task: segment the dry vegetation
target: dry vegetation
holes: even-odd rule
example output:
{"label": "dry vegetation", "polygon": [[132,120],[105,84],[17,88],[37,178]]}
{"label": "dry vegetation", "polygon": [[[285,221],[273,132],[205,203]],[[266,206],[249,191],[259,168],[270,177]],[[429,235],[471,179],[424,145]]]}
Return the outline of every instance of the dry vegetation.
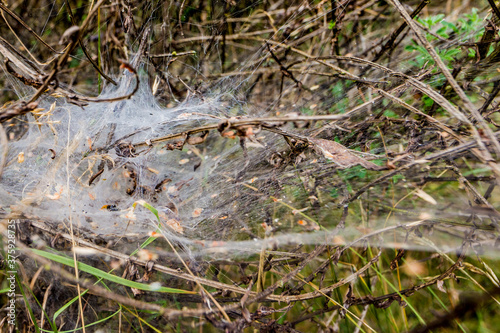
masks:
{"label": "dry vegetation", "polygon": [[[141,1],[25,1],[1,3],[0,50],[2,57],[0,128],[1,148],[0,211],[1,217],[0,332],[162,332],[166,331],[391,332],[496,332],[500,300],[499,259],[500,158],[499,123],[500,6],[494,1],[449,0],[440,2],[387,0]],[[69,140],[58,149],[34,148],[50,133],[62,140],[72,121],[105,112],[117,114],[131,105],[157,110],[173,109],[179,122],[169,126],[165,119],[149,119],[150,125],[132,126],[144,116],[131,113],[129,133],[113,123],[89,137],[85,155]],[[58,216],[65,195],[77,196],[81,187],[87,201],[112,175],[123,175],[115,190],[121,196],[95,208],[101,218],[87,211]],[[101,224],[129,220],[159,227],[131,234],[98,232]],[[76,164],[71,190],[55,187],[56,174],[69,171],[70,162]],[[16,221],[16,263],[9,262],[9,221]],[[161,151],[187,175],[177,175],[156,155]],[[16,326],[8,324],[8,304],[15,298]],[[15,297],[10,296],[9,271],[16,271]],[[137,100],[152,95],[161,108]],[[70,224],[79,217],[89,225]],[[197,112],[192,105],[207,107]]]}

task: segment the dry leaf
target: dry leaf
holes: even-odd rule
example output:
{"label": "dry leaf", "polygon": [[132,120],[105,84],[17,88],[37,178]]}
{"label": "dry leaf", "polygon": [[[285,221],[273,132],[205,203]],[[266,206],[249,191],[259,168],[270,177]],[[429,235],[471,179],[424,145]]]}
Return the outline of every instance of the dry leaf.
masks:
{"label": "dry leaf", "polygon": [[157,75],[156,74],[155,78],[152,88],[152,92],[154,97],[155,96],[157,92],[160,82],[161,81],[159,76]]}
{"label": "dry leaf", "polygon": [[63,187],[60,187],[58,192],[57,192],[53,194],[46,194],[46,197],[50,199],[51,200],[59,200],[63,191]]}
{"label": "dry leaf", "polygon": [[332,244],[335,245],[342,245],[346,244],[346,243],[345,239],[341,236],[337,236],[339,235],[335,236],[334,236],[332,240]]}
{"label": "dry leaf", "polygon": [[438,280],[436,283],[436,285],[438,289],[439,290],[444,293],[446,293],[446,289],[444,287],[444,281],[442,280]]}
{"label": "dry leaf", "polygon": [[201,208],[197,208],[193,211],[192,216],[192,217],[196,217],[200,216],[201,213],[203,209]]}
{"label": "dry leaf", "polygon": [[180,119],[187,118],[193,115],[192,113],[183,113],[179,115],[176,117]]}
{"label": "dry leaf", "polygon": [[262,228],[267,232],[270,231],[272,231],[272,226],[268,225],[266,222],[262,222],[264,223],[261,223]]}
{"label": "dry leaf", "polygon": [[437,203],[435,199],[428,194],[422,190],[421,189],[417,189],[415,192],[416,195],[427,202],[433,205],[437,205]]}
{"label": "dry leaf", "polygon": [[151,231],[147,234],[151,237],[157,238],[162,236],[161,233],[159,233],[155,231]]}
{"label": "dry leaf", "polygon": [[181,165],[185,164],[189,162],[189,159],[181,159],[179,162],[180,166]]}
{"label": "dry leaf", "polygon": [[135,288],[131,288],[131,290],[133,293],[134,297],[137,297],[139,295],[144,294],[144,292],[140,290]]}
{"label": "dry leaf", "polygon": [[398,263],[404,255],[405,251],[404,249],[400,248],[397,253],[396,257],[391,261],[390,268],[392,270],[396,269],[398,267]]}
{"label": "dry leaf", "polygon": [[407,258],[405,265],[402,266],[403,271],[408,275],[412,276],[419,275],[423,275],[427,274],[427,269],[425,265],[423,263],[410,258],[408,260]]}
{"label": "dry leaf", "polygon": [[17,157],[18,163],[23,163],[25,159],[24,152],[20,152],[18,155],[18,159]]}
{"label": "dry leaf", "polygon": [[157,260],[158,258],[158,254],[153,252],[146,249],[142,249],[137,252],[138,259],[145,261]]}
{"label": "dry leaf", "polygon": [[221,136],[226,137],[232,139],[234,139],[236,136],[236,132],[232,130],[227,130],[229,131],[225,131],[221,133]]}
{"label": "dry leaf", "polygon": [[388,160],[387,159],[386,164],[387,168],[391,170],[396,169],[396,165],[392,162]]}
{"label": "dry leaf", "polygon": [[51,200],[59,200],[60,198],[60,194],[58,193],[56,193],[52,195],[50,194],[48,194],[45,196]]}
{"label": "dry leaf", "polygon": [[434,217],[430,214],[426,212],[423,212],[419,214],[419,219],[424,220],[429,220],[433,218]]}
{"label": "dry leaf", "polygon": [[334,162],[338,166],[342,169],[344,169],[359,165],[369,170],[381,170],[384,168],[377,165],[362,158],[357,156],[349,151],[346,147],[334,141],[329,140],[312,138],[308,138],[309,142],[313,144],[317,151],[323,154],[324,157]]}
{"label": "dry leaf", "polygon": [[125,69],[132,73],[136,73],[136,70],[129,64],[125,62],[121,62],[121,64],[119,68],[121,69]]}
{"label": "dry leaf", "polygon": [[183,228],[179,221],[176,219],[175,219],[171,218],[173,219],[168,219],[165,224],[175,231],[181,234],[183,234],[184,229]]}
{"label": "dry leaf", "polygon": [[193,145],[200,144],[204,142],[208,136],[209,132],[207,131],[205,131],[200,134],[202,135],[196,136],[188,136],[188,138],[186,140],[187,143],[191,145]]}

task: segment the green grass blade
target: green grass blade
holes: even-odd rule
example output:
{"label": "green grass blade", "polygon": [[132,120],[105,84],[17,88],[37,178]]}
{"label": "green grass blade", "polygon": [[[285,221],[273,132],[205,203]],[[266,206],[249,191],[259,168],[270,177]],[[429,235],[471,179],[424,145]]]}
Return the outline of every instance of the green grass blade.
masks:
{"label": "green grass blade", "polygon": [[[164,287],[156,287],[146,284],[136,282],[125,279],[85,264],[80,262],[77,263],[79,270],[115,283],[117,283],[128,287],[146,291],[169,293],[196,294],[193,292],[179,289]],[[67,266],[74,267],[73,259],[67,258],[54,254],[44,251],[33,249],[32,250],[34,253],[50,260],[63,264]]]}
{"label": "green grass blade", "polygon": [[[158,223],[160,223],[160,218],[157,209],[152,206],[143,200],[140,200],[135,202],[134,203],[132,207],[134,210],[138,203],[139,204],[149,210],[154,214],[157,219]],[[150,237],[144,241],[140,246],[141,247],[137,249],[130,254],[130,256],[137,254],[137,252],[141,249],[143,249],[156,240],[156,237]],[[160,229],[159,227],[156,231],[156,232],[160,233]]]}
{"label": "green grass blade", "polygon": [[[108,320],[118,314],[121,310],[121,307],[119,310],[107,317],[99,320],[95,322],[89,324],[85,324],[85,328],[87,328],[104,322]],[[77,329],[65,331],[60,331],[57,333],[66,333],[77,332],[81,331],[81,328],[77,328]],[[47,330],[41,329],[42,332],[53,332]]]}
{"label": "green grass blade", "polygon": [[41,332],[40,331],[40,329],[38,326],[37,320],[34,315],[29,302],[27,298],[23,287],[19,277],[16,272],[16,281],[23,297],[27,310],[28,308],[29,315],[31,318],[34,325],[34,328],[37,333]]}
{"label": "green grass blade", "polygon": [[[65,304],[58,310],[54,313],[53,320],[55,323],[56,318],[70,306],[76,301],[79,299],[79,296],[75,296],[74,298]],[[88,289],[81,293],[81,296],[84,296],[88,291]]]}

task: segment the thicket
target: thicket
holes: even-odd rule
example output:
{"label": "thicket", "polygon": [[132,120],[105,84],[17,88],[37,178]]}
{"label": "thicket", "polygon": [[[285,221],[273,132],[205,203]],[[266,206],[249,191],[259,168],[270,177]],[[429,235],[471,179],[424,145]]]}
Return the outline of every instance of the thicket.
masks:
{"label": "thicket", "polygon": [[[230,331],[253,330],[287,332],[494,332],[499,324],[499,178],[500,6],[494,1],[317,0],[209,1],[27,1],[0,3],[0,52],[2,56],[0,127],[0,201],[1,229],[0,318],[9,312],[9,271],[16,271],[16,328],[0,319],[0,331],[46,332],[101,331]],[[8,225],[16,224],[16,268],[9,266]]]}

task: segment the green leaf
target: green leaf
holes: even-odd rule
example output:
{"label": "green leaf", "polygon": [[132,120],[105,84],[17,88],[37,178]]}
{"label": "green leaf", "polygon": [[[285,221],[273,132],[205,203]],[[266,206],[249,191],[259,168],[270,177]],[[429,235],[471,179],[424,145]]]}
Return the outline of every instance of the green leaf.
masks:
{"label": "green leaf", "polygon": [[407,51],[411,51],[409,52],[414,51],[416,50],[416,47],[413,45],[408,45],[403,48]]}
{"label": "green leaf", "polygon": [[[158,292],[171,293],[196,294],[193,292],[179,289],[164,287],[156,287],[146,284],[136,282],[128,280],[106,272],[83,263],[77,261],[77,266],[79,270],[115,283],[117,283],[128,287],[146,291]],[[32,249],[34,253],[48,259],[62,264],[70,267],[74,267],[74,263],[73,259],[68,258],[44,251],[40,250]]]}
{"label": "green leaf", "polygon": [[442,21],[441,24],[445,27],[452,30],[453,32],[458,33],[459,31],[459,30],[454,23],[449,22],[445,21]]}
{"label": "green leaf", "polygon": [[422,97],[422,102],[423,102],[425,107],[428,108],[432,107],[434,103],[434,102],[431,98],[426,95]]}
{"label": "green leaf", "polygon": [[389,118],[398,118],[398,116],[394,111],[390,110],[385,110],[383,114],[385,114],[383,115]]}
{"label": "green leaf", "polygon": [[35,332],[39,333],[40,331],[40,329],[38,325],[37,319],[33,313],[33,312],[30,305],[31,303],[29,302],[25,292],[22,284],[17,273],[16,274],[16,281],[20,291],[21,291],[22,296],[28,310],[29,315],[34,325]]}
{"label": "green leaf", "polygon": [[160,220],[160,218],[157,209],[155,208],[151,205],[146,202],[147,201],[141,200],[139,200],[135,202],[134,201],[133,208],[135,208],[137,204],[138,204],[146,208],[152,212],[156,217],[159,222]]}
{"label": "green leaf", "polygon": [[[56,318],[69,307],[80,298],[77,296],[74,297],[74,298],[62,306],[59,310],[54,313],[53,318],[53,322],[55,322]],[[88,289],[84,291],[79,295],[82,296],[84,296],[88,291]]]}
{"label": "green leaf", "polygon": [[[85,328],[87,328],[95,325],[100,324],[108,320],[118,314],[123,310],[121,308],[109,316],[92,323],[85,323]],[[58,333],[63,333],[80,332],[81,330],[81,328],[77,328],[73,330],[62,331],[58,331]],[[43,329],[41,329],[42,332],[54,332]],[[78,296],[75,298],[78,299]]]}
{"label": "green leaf", "polygon": [[442,37],[447,38],[449,38],[449,36],[446,32],[447,28],[445,27],[441,27],[443,28],[438,29],[436,33]]}

